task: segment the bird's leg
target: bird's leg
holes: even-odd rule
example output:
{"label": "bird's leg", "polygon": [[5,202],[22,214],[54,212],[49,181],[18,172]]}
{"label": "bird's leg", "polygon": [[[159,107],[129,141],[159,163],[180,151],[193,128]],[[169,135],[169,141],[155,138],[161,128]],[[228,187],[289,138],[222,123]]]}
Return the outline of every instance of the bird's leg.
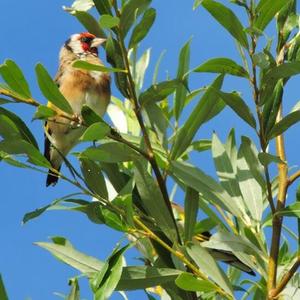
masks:
{"label": "bird's leg", "polygon": [[75,112],[72,116],[73,119],[70,124],[70,127],[73,129],[77,128],[82,126],[84,122],[81,115],[76,113]]}

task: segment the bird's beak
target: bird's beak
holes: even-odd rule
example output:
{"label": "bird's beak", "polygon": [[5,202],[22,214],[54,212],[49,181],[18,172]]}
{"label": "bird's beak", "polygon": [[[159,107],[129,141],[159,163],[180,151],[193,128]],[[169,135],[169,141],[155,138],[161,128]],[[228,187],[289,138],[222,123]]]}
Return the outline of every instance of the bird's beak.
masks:
{"label": "bird's beak", "polygon": [[92,48],[100,46],[100,45],[106,41],[106,39],[104,38],[94,38],[91,44],[91,46]]}

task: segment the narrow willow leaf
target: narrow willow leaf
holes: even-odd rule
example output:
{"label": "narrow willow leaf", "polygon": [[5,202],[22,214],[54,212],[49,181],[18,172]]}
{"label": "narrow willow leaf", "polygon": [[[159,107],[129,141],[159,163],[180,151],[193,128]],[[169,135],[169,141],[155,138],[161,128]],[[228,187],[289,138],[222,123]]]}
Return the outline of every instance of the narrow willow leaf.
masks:
{"label": "narrow willow leaf", "polygon": [[266,82],[267,83],[271,81],[276,81],[282,78],[287,78],[296,75],[300,73],[300,62],[298,61],[295,61],[291,62],[287,62],[274,67],[267,72],[263,79],[265,83]]}
{"label": "narrow willow leaf", "polygon": [[71,290],[69,294],[66,299],[67,300],[80,300],[80,291],[78,282],[77,278],[74,278],[69,281],[69,285],[71,285]]}
{"label": "narrow willow leaf", "polygon": [[195,190],[187,186],[184,204],[184,216],[185,214],[184,221],[184,236],[185,242],[190,241],[191,241],[194,234],[197,217],[199,202],[199,193]]}
{"label": "narrow willow leaf", "polygon": [[[262,191],[263,191],[262,187],[256,179],[255,174],[252,172],[254,168],[261,178],[261,175],[255,165],[258,165],[257,157],[253,158],[247,153],[251,151],[250,147],[245,146],[245,141],[242,140],[242,144],[238,152],[237,169],[237,178],[240,189],[244,199],[244,203],[250,213],[251,219],[257,221],[255,222],[260,222],[262,217],[263,207]],[[251,167],[249,164],[250,161]]]}
{"label": "narrow willow leaf", "polygon": [[199,279],[194,275],[190,273],[183,273],[178,276],[178,277],[175,282],[178,287],[184,290],[191,291],[197,291],[206,293],[209,292],[217,292],[216,286],[209,281],[207,280],[203,280]]}
{"label": "narrow willow leaf", "polygon": [[3,65],[0,65],[0,74],[5,81],[13,91],[26,98],[30,98],[32,96],[31,95],[28,84],[21,70],[15,62],[11,60],[6,60]]}
{"label": "narrow willow leaf", "polygon": [[81,115],[84,121],[87,126],[90,126],[95,123],[102,123],[106,124],[102,118],[88,106],[87,105],[83,105],[81,111]]}
{"label": "narrow willow leaf", "polygon": [[300,218],[300,202],[296,202],[292,204],[283,209],[276,213],[276,215],[281,216],[291,217],[295,217]]}
{"label": "narrow willow leaf", "polygon": [[94,161],[87,159],[81,158],[80,160],[80,164],[83,175],[86,183],[89,189],[100,196],[105,199],[108,199],[108,194],[104,177],[98,164],[97,165]]}
{"label": "narrow willow leaf", "polygon": [[159,68],[162,60],[166,52],[166,50],[162,51],[155,65],[154,72],[153,71],[152,85],[157,84],[157,80]]}
{"label": "narrow willow leaf", "polygon": [[85,141],[95,141],[100,140],[107,136],[111,129],[110,128],[106,123],[100,122],[96,122],[98,123],[94,123],[87,128],[81,137],[80,140]]}
{"label": "narrow willow leaf", "polygon": [[85,150],[79,154],[80,159],[81,158],[88,158],[95,161],[113,163],[131,161],[137,158],[137,153],[128,146],[124,144],[113,142],[109,142],[96,147],[91,147]]}
{"label": "narrow willow leaf", "polygon": [[41,120],[45,120],[56,115],[56,111],[55,111],[49,107],[48,107],[44,105],[39,105],[33,117],[33,120],[39,119]]}
{"label": "narrow willow leaf", "polygon": [[150,9],[147,9],[142,17],[141,21],[137,24],[133,30],[130,40],[129,45],[129,49],[134,48],[139,42],[145,38],[152,26],[155,20],[156,16],[156,10],[152,8],[148,8]]}
{"label": "narrow willow leaf", "polygon": [[84,254],[69,246],[59,245],[51,243],[41,242],[37,242],[36,245],[47,250],[56,258],[71,266],[76,269],[85,274],[89,277],[96,272],[100,271],[104,264],[104,263],[97,259],[91,256]]}
{"label": "narrow willow leaf", "polygon": [[72,13],[71,14],[75,16],[80,23],[85,27],[87,31],[93,34],[98,37],[102,38],[106,38],[106,35],[99,25],[99,24],[92,15],[84,11],[79,11],[75,10],[77,11],[72,11]]}
{"label": "narrow willow leaf", "polygon": [[207,90],[202,97],[192,112],[183,126],[179,130],[175,137],[175,140],[171,152],[171,158],[174,159],[178,158],[187,148],[191,143],[198,130],[204,123],[208,121],[210,117],[214,112],[216,108],[216,104],[218,103],[218,97],[216,94],[216,90],[219,90],[222,86],[224,75],[219,75],[212,84]]}
{"label": "narrow willow leaf", "polygon": [[286,162],[282,161],[279,157],[268,153],[262,152],[258,154],[258,158],[260,162],[262,165],[267,166],[271,163],[280,164],[286,164]]}
{"label": "narrow willow leaf", "polygon": [[269,133],[267,137],[269,140],[283,133],[287,130],[292,126],[300,121],[300,111],[297,111],[290,113],[277,123],[274,126]]}
{"label": "narrow willow leaf", "polygon": [[5,140],[0,142],[0,151],[3,151],[9,154],[25,154],[27,155],[30,162],[35,165],[47,168],[51,168],[51,166],[47,159],[31,144],[28,142],[24,140]]}
{"label": "narrow willow leaf", "polygon": [[85,69],[85,70],[103,72],[126,72],[126,70],[124,70],[117,68],[112,68],[106,67],[102,65],[98,65],[92,64],[86,61],[80,60],[78,60],[74,62],[72,66],[76,68]]}
{"label": "narrow willow leaf", "polygon": [[256,128],[256,122],[254,117],[250,109],[243,100],[237,93],[227,93],[219,91],[216,91],[217,95],[229,106],[235,111],[237,115],[250,125],[251,127]]}
{"label": "narrow willow leaf", "polygon": [[236,176],[235,172],[231,163],[231,160],[227,153],[223,144],[221,143],[216,134],[213,134],[212,143],[212,153],[216,169],[220,182],[223,187],[227,192],[231,198],[233,203],[238,207],[240,211],[244,212],[245,216],[245,206]]}
{"label": "narrow willow leaf", "polygon": [[256,12],[258,16],[257,16],[255,21],[254,22],[254,26],[260,30],[263,31],[265,28],[280,10],[285,6],[290,3],[290,0],[260,0],[256,8]]}
{"label": "narrow willow leaf", "polygon": [[108,269],[106,271],[102,281],[94,296],[94,300],[104,300],[109,299],[109,298],[115,289],[121,277],[122,272],[123,258],[123,253],[128,249],[129,245],[126,246],[116,251],[111,255],[107,261],[108,265]]}
{"label": "narrow willow leaf", "polygon": [[139,92],[143,86],[145,73],[149,65],[151,49],[149,48],[144,52],[135,65],[134,79],[136,86],[138,94]]}
{"label": "narrow willow leaf", "polygon": [[3,300],[8,300],[8,298],[5,288],[1,274],[0,275],[0,299]]}
{"label": "narrow willow leaf", "polygon": [[203,7],[226,29],[244,48],[248,49],[249,46],[248,43],[247,37],[243,27],[241,23],[235,14],[228,8],[222,4],[212,0],[203,0],[202,3]]}
{"label": "narrow willow leaf", "polygon": [[121,12],[120,27],[124,36],[125,37],[130,29],[136,18],[150,5],[151,1],[152,0],[130,0],[125,3],[125,4]]}
{"label": "narrow willow leaf", "polygon": [[203,0],[195,0],[193,6],[193,10],[195,10],[200,4],[201,6],[201,4]]}
{"label": "narrow willow leaf", "polygon": [[192,72],[200,72],[217,73],[221,73],[233,75],[235,76],[249,78],[249,74],[248,73],[243,67],[239,65],[234,61],[230,59],[226,58],[215,58],[207,61],[201,65],[192,70],[194,71]]}
{"label": "narrow willow leaf", "polygon": [[[93,7],[94,5],[93,1],[91,0],[75,0],[72,4],[71,9],[74,10],[83,11],[87,11]],[[66,10],[65,7],[64,9]]]}
{"label": "narrow willow leaf", "polygon": [[186,248],[186,249],[188,253],[198,266],[201,270],[203,272],[207,275],[225,291],[230,295],[233,297],[233,290],[228,278],[226,276],[224,272],[217,264],[214,258],[210,255],[208,251],[197,243],[198,244],[193,244],[190,246]]}
{"label": "narrow willow leaf", "polygon": [[72,114],[73,111],[69,103],[61,93],[58,88],[56,84],[52,79],[45,68],[44,68],[42,64],[37,64],[35,69],[39,86],[42,92],[46,99],[59,108],[64,112]]}
{"label": "narrow willow leaf", "polygon": [[135,161],[134,177],[138,191],[144,206],[147,211],[149,215],[153,217],[157,223],[157,225],[167,236],[171,241],[176,241],[176,230],[172,215],[164,200],[163,196],[157,184],[144,166],[139,161]]}
{"label": "narrow willow leaf", "polygon": [[242,216],[242,213],[238,206],[232,200],[232,199],[225,189],[211,177],[206,174],[199,169],[193,166],[186,163],[180,162],[170,162],[170,170],[171,174],[173,174],[183,182],[185,186],[189,186],[196,190],[200,193],[200,198],[203,197],[207,200],[214,205],[218,205],[224,209],[230,212],[234,215],[240,217]]}
{"label": "narrow willow leaf", "polygon": [[13,101],[7,100],[9,99],[0,98],[0,105],[6,104],[9,103],[15,103]]}
{"label": "narrow willow leaf", "polygon": [[145,105],[148,101],[157,102],[163,100],[168,96],[173,93],[178,86],[183,83],[181,83],[176,79],[174,80],[164,81],[157,84],[152,85],[152,86],[142,93],[140,94],[139,99],[141,105]]}
{"label": "narrow willow leaf", "polygon": [[188,92],[186,87],[187,85],[188,79],[188,75],[185,74],[187,74],[189,70],[190,60],[190,48],[191,40],[189,40],[182,48],[180,52],[178,64],[177,75],[177,79],[182,81],[186,84],[182,84],[176,88],[175,100],[174,111],[175,119],[178,120],[181,113],[184,107],[186,97]]}
{"label": "narrow willow leaf", "polygon": [[160,268],[144,266],[130,266],[126,267],[123,267],[121,277],[115,290],[129,290],[144,289],[155,286],[164,284],[165,283],[174,281],[181,272],[180,270],[165,268]]}
{"label": "narrow willow leaf", "polygon": [[111,15],[112,15],[111,6],[110,1],[108,0],[93,0],[94,3],[96,8],[100,15],[106,14]]}
{"label": "narrow willow leaf", "polygon": [[18,130],[23,140],[27,141],[28,142],[33,145],[36,149],[38,149],[38,145],[36,140],[35,138],[29,129],[26,125],[22,120],[21,118],[20,118],[16,115],[8,110],[4,109],[5,108],[0,107],[0,117],[1,115],[5,116],[11,120]]}
{"label": "narrow willow leaf", "polygon": [[114,17],[110,15],[101,15],[99,22],[100,27],[104,29],[112,28],[118,26],[118,25],[120,21],[118,17]]}

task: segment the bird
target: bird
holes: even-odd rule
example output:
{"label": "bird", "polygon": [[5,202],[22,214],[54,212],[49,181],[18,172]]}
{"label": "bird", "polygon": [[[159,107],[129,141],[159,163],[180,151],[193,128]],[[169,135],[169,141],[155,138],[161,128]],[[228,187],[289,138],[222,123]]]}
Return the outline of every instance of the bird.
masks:
{"label": "bird", "polygon": [[[44,155],[46,159],[50,162],[53,170],[49,169],[46,181],[46,186],[55,185],[59,178],[58,174],[65,157],[76,144],[84,131],[84,126],[82,126],[81,110],[83,105],[87,105],[100,116],[103,116],[110,101],[111,92],[110,83],[110,75],[105,72],[84,70],[73,67],[73,63],[78,60],[82,60],[95,65],[104,65],[98,56],[98,47],[106,41],[106,39],[97,37],[88,32],[74,34],[65,42],[60,51],[59,58],[59,66],[57,74],[54,80],[62,94],[69,103],[73,111],[74,115],[69,118],[65,118],[57,114],[55,116],[48,118],[44,125],[45,134]],[[58,113],[62,111],[49,101],[47,106]],[[78,123],[73,121],[78,119]]]}

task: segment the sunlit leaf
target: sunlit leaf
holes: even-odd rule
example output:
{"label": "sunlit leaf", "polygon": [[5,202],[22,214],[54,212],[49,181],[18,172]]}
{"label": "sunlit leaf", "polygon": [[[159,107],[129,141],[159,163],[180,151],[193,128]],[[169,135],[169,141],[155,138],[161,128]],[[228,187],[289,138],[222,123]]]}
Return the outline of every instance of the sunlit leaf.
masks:
{"label": "sunlit leaf", "polygon": [[101,28],[106,29],[106,28],[110,28],[114,27],[118,25],[120,21],[118,17],[114,17],[110,15],[101,15],[99,22]]}
{"label": "sunlit leaf", "polygon": [[111,68],[103,66],[105,65],[100,65],[92,64],[86,61],[80,60],[78,60],[74,62],[72,66],[76,68],[85,69],[85,70],[103,72],[127,72],[124,70],[116,68]]}
{"label": "sunlit leaf", "polygon": [[96,122],[98,123],[94,123],[87,128],[83,134],[80,139],[83,141],[93,141],[100,140],[107,136],[107,135],[110,131],[110,127],[106,124],[102,122]]}

